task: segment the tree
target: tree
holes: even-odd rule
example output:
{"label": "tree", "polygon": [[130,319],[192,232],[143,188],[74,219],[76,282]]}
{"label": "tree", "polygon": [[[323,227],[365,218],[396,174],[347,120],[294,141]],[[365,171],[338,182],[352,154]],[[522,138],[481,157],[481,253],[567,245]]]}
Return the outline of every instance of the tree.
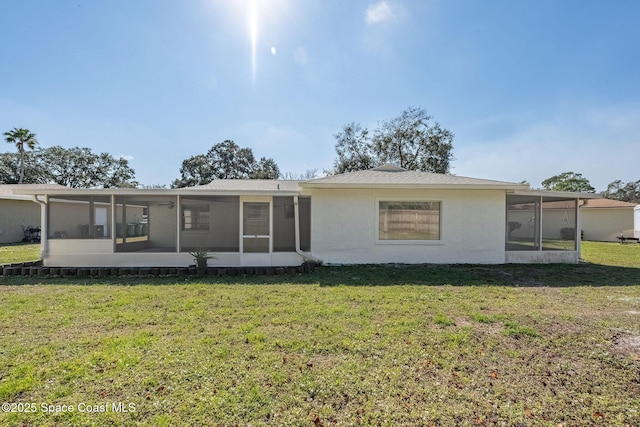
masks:
{"label": "tree", "polygon": [[[24,174],[23,184],[43,184],[49,182],[49,178],[38,156],[39,151],[26,152],[22,158],[22,167]],[[18,184],[20,181],[21,158],[18,153],[2,153],[0,156],[0,183],[9,184]]]}
{"label": "tree", "polygon": [[314,179],[319,177],[319,173],[317,167],[312,169],[308,169],[304,171],[306,172],[300,174],[296,174],[292,172],[286,172],[280,174],[280,178],[284,180],[293,180],[306,181]]}
{"label": "tree", "polygon": [[619,179],[607,185],[607,190],[603,192],[603,197],[610,199],[635,203],[640,203],[640,179],[634,182],[632,181],[625,183]]}
{"label": "tree", "polygon": [[335,174],[369,169],[376,166],[373,152],[368,130],[357,123],[353,122],[343,126],[342,131],[334,135],[336,142],[335,148],[337,157],[334,163],[334,172]]}
{"label": "tree", "polygon": [[19,156],[19,179],[18,184],[22,184],[24,180],[24,165],[26,148],[33,150],[38,143],[35,134],[26,129],[20,128],[15,128],[12,130],[4,133],[6,143],[14,144],[18,150]]}
{"label": "tree", "polygon": [[60,146],[54,146],[42,150],[40,154],[42,164],[49,176],[48,181],[73,188],[128,188],[135,187],[139,184],[135,181],[135,171],[129,167],[127,159],[121,158],[115,158],[107,153],[94,154],[88,147],[75,147],[67,149]]}
{"label": "tree", "polygon": [[[138,185],[135,179],[135,171],[129,167],[127,159],[121,158],[115,158],[107,153],[95,154],[88,148],[75,147],[67,149],[60,146],[56,146],[37,150],[25,154],[23,165],[26,172],[24,183],[55,183],[74,188],[111,188],[134,187]],[[19,183],[17,168],[18,158],[14,153],[0,154],[0,182],[9,183]]]}
{"label": "tree", "polygon": [[177,179],[172,183],[172,187],[176,188],[207,184],[216,179],[277,179],[280,173],[276,162],[271,158],[263,157],[257,162],[250,148],[241,148],[234,142],[229,139],[215,145],[207,153],[190,157],[184,160],[180,169],[181,178]]}
{"label": "tree", "polygon": [[558,191],[581,192],[594,193],[595,189],[590,184],[588,180],[579,173],[571,172],[566,172],[553,176],[541,182],[543,188],[547,190]]}
{"label": "tree", "polygon": [[260,157],[262,158],[255,164],[254,168],[249,177],[252,179],[278,179],[280,175],[280,171],[278,166],[274,160],[271,158]]}
{"label": "tree", "polygon": [[453,159],[452,151],[454,134],[450,131],[441,127],[424,109],[416,107],[409,107],[397,117],[384,122],[370,135],[368,130],[359,124],[353,123],[344,126],[342,131],[335,135],[337,142],[335,146],[337,157],[334,163],[334,173],[340,173],[358,170],[364,170],[387,163],[395,164],[406,169],[438,173],[448,173],[450,169],[450,164]]}
{"label": "tree", "polygon": [[451,153],[453,147],[452,143],[454,134],[448,130],[441,127],[438,122],[431,123],[432,117],[422,108],[409,107],[398,117],[383,123],[382,127],[377,129],[373,137],[373,151],[381,163],[392,163],[406,169],[438,173],[448,173],[450,169],[450,163],[453,157]]}

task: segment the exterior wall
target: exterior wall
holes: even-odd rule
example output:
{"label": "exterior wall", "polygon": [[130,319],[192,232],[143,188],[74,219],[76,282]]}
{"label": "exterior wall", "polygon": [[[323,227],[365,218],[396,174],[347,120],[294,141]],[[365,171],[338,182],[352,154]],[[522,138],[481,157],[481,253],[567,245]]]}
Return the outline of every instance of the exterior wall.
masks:
{"label": "exterior wall", "polygon": [[582,230],[584,230],[584,240],[599,241],[616,241],[621,232],[627,237],[632,237],[634,234],[634,212],[633,207],[626,207],[624,208],[581,208]]}
{"label": "exterior wall", "polygon": [[640,238],[640,205],[639,205],[634,208],[634,237],[636,237]]}
{"label": "exterior wall", "polygon": [[41,206],[31,201],[22,200],[2,199],[0,202],[0,243],[12,243],[21,242],[24,237],[22,226],[41,226]]}
{"label": "exterior wall", "polygon": [[[112,239],[56,239],[48,242],[48,253],[43,260],[45,266],[52,267],[184,267],[195,264],[193,258],[189,253],[163,252],[154,252],[114,253]],[[208,266],[213,267],[235,267],[244,265],[240,253],[211,253],[217,258],[208,260]],[[270,266],[299,266],[303,261],[302,257],[295,253],[272,253]]]}
{"label": "exterior wall", "polygon": [[[353,264],[382,263],[505,263],[505,190],[444,190],[430,191],[426,190],[350,189],[325,189],[309,188],[304,193],[311,195],[312,229],[312,254],[326,263]],[[379,200],[420,200],[441,202],[441,239],[437,241],[391,243],[377,241],[378,225],[376,221]]]}
{"label": "exterior wall", "polygon": [[505,263],[526,264],[562,263],[578,263],[578,251],[506,251]]}

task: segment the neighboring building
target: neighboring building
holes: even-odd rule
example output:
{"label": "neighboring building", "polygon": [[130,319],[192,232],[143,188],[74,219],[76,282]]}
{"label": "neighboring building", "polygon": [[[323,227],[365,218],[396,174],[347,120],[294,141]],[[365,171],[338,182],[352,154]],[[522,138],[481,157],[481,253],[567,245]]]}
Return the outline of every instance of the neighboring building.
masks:
{"label": "neighboring building", "polygon": [[[404,170],[394,166],[386,165],[378,168],[305,181],[252,180],[216,180],[207,185],[188,188],[147,190],[131,189],[55,189],[24,191],[37,197],[44,206],[43,257],[45,265],[77,267],[140,266],[184,266],[194,263],[189,251],[207,247],[215,258],[209,260],[209,266],[294,266],[307,260],[341,264],[392,263],[478,263],[495,264],[517,262],[578,262],[580,242],[575,225],[579,223],[578,200],[595,195],[562,192],[532,191],[522,184]],[[548,202],[561,202],[567,219],[552,230],[540,227],[548,213],[544,206]],[[559,228],[574,229],[570,235]],[[521,226],[511,230],[510,223]]]}
{"label": "neighboring building", "polygon": [[19,194],[23,191],[42,190],[57,188],[66,188],[58,185],[22,184],[0,184],[0,243],[14,243],[21,242],[25,236],[24,232],[24,228],[29,227],[41,227],[41,209],[40,205],[34,202],[32,196]]}
{"label": "neighboring building", "polygon": [[[592,199],[584,201],[580,208],[582,220],[581,227],[584,233],[584,240],[597,241],[618,241],[618,238],[621,234],[626,237],[634,237],[634,209],[638,208],[639,204],[607,199]],[[640,228],[640,222],[636,225],[635,229]]]}

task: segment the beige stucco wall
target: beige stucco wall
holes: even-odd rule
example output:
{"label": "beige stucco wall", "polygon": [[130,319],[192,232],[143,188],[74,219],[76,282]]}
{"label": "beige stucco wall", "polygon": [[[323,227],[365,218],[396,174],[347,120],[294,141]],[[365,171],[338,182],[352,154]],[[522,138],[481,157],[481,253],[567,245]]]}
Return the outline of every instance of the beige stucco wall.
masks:
{"label": "beige stucco wall", "polygon": [[535,263],[535,264],[558,263],[578,263],[578,251],[508,251],[506,254],[506,263],[525,264]]}
{"label": "beige stucco wall", "polygon": [[584,230],[584,240],[601,241],[616,241],[621,232],[628,237],[634,236],[634,211],[632,206],[621,208],[581,208],[581,216],[582,230]]}
{"label": "beige stucco wall", "polygon": [[[188,253],[164,252],[126,252],[114,253],[112,239],[55,239],[48,242],[48,252],[43,260],[45,265],[51,267],[184,267],[194,264],[193,257]],[[217,258],[208,260],[208,266],[213,267],[220,267],[253,266],[257,265],[245,261],[239,253],[212,253]],[[264,265],[285,266],[299,266],[303,261],[302,257],[294,253],[273,253]]]}
{"label": "beige stucco wall", "polygon": [[[501,190],[448,190],[430,191],[426,190],[352,189],[307,189],[304,193],[312,196],[312,254],[326,263],[360,264],[367,263],[505,263],[505,192]],[[441,240],[417,243],[395,243],[377,242],[378,227],[376,221],[379,200],[420,200],[441,202]]]}
{"label": "beige stucco wall", "polygon": [[21,242],[24,237],[22,226],[41,226],[41,209],[39,205],[31,201],[3,199],[0,202],[0,243],[10,243]]}

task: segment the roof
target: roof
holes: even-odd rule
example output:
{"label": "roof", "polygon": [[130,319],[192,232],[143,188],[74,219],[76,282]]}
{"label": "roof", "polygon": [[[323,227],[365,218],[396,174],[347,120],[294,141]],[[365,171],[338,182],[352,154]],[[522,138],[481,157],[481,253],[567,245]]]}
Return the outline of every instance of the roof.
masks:
{"label": "roof", "polygon": [[23,191],[33,191],[57,189],[63,189],[68,188],[57,184],[0,184],[0,199],[25,200],[32,200],[32,196],[23,195]]}
{"label": "roof", "polygon": [[[121,195],[125,196],[132,195],[151,195],[155,196],[166,195],[227,195],[231,194],[240,195],[272,195],[293,196],[299,194],[299,181],[281,180],[226,179],[217,179],[206,185],[171,189],[147,189],[125,188],[85,189],[71,188],[60,186],[37,188],[23,188],[19,190],[20,194],[28,195],[37,194],[60,195]],[[26,200],[31,198],[27,196],[20,196]]]}
{"label": "roof", "polygon": [[628,208],[632,209],[640,204],[615,200],[609,199],[593,199],[591,200],[587,200],[582,206],[582,208]]}
{"label": "roof", "polygon": [[190,188],[194,190],[212,190],[235,191],[255,191],[260,192],[295,191],[299,191],[299,181],[287,180],[250,179],[216,179],[209,183],[209,184],[191,187]]}
{"label": "roof", "polygon": [[519,190],[529,189],[528,185],[524,184],[502,181],[472,178],[454,175],[408,170],[392,165],[384,165],[379,167],[362,171],[350,172],[316,179],[299,183],[301,187],[312,188],[395,188],[399,187],[453,189],[458,188],[463,189],[467,188],[476,189],[506,189]]}

